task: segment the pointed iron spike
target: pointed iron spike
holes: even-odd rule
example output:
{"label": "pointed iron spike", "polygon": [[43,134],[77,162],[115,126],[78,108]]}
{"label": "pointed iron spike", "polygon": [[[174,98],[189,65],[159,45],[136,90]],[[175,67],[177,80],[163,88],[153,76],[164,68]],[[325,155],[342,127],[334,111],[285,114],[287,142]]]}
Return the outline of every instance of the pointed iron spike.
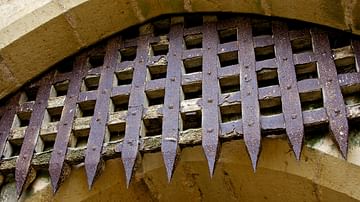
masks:
{"label": "pointed iron spike", "polygon": [[97,173],[97,171],[98,163],[88,162],[87,163],[85,159],[85,168],[87,177],[88,187],[90,191],[93,184],[95,177]]}
{"label": "pointed iron spike", "polygon": [[296,160],[298,160],[299,162],[301,155],[301,144],[299,145],[294,145],[292,146],[293,150]]}
{"label": "pointed iron spike", "polygon": [[175,148],[175,152],[170,150],[166,151],[167,150],[163,149],[163,155],[164,163],[166,168],[168,183],[170,183],[172,176],[175,163],[176,155],[176,150]]}
{"label": "pointed iron spike", "polygon": [[50,161],[49,166],[49,174],[51,179],[51,183],[53,191],[54,195],[55,194],[58,188],[59,181],[60,181],[62,166],[57,163],[54,163]]}
{"label": "pointed iron spike", "polygon": [[133,171],[133,169],[135,164],[136,156],[135,158],[129,157],[123,157],[122,160],[124,167],[126,178],[126,187],[129,188],[130,183]]}
{"label": "pointed iron spike", "polygon": [[346,140],[341,142],[342,141],[338,142],[338,143],[340,151],[342,156],[346,161],[347,157],[348,147],[347,137]]}
{"label": "pointed iron spike", "polygon": [[[303,134],[302,136],[303,132],[300,134],[295,134],[294,136],[294,134],[289,137],[289,140],[292,147],[292,149],[294,153],[296,160],[300,160],[301,154],[302,145],[303,139],[302,141]],[[300,137],[302,138],[299,138]]]}
{"label": "pointed iron spike", "polygon": [[256,143],[255,145],[251,143],[252,144],[250,144],[246,142],[247,151],[248,151],[252,164],[252,166],[255,173],[256,171],[256,170],[258,158],[259,153],[260,149],[260,143]]}
{"label": "pointed iron spike", "polygon": [[211,179],[214,173],[215,164],[216,160],[217,152],[218,145],[216,144],[213,145],[203,144],[203,148],[205,155],[207,159],[209,171],[209,172]]}

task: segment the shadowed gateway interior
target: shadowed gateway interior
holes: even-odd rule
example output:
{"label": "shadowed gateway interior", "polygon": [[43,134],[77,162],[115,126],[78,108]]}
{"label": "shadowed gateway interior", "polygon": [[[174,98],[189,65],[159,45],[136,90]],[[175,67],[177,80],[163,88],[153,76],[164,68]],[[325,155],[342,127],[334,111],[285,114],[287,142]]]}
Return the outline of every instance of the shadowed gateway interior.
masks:
{"label": "shadowed gateway interior", "polygon": [[0,150],[3,154],[0,169],[3,173],[15,173],[18,196],[31,183],[37,170],[48,167],[54,192],[70,172],[69,166],[84,162],[90,189],[105,159],[121,157],[124,165],[127,185],[130,181],[138,152],[152,152],[161,149],[169,182],[172,177],[174,166],[180,147],[201,143],[208,162],[209,171],[212,176],[221,141],[243,138],[254,170],[259,156],[262,136],[278,136],[287,135],[296,158],[300,158],[303,140],[319,131],[330,130],[343,156],[347,156],[349,125],[358,120],[360,74],[358,65],[360,44],[356,38],[348,34],[309,24],[251,16],[238,16],[225,14],[211,15],[193,14],[195,15],[163,17],[124,31],[60,63],[39,78],[26,85],[22,89],[3,101],[0,107]]}

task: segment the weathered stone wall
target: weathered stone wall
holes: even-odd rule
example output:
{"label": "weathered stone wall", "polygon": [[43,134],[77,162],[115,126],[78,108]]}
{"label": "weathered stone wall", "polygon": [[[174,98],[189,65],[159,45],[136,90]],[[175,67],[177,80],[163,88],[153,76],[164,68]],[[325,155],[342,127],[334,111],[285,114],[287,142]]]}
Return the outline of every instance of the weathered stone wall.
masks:
{"label": "weathered stone wall", "polygon": [[237,1],[231,0],[216,1],[192,0],[165,0],[161,1],[147,0],[124,0],[118,1],[102,0],[1,0],[0,6],[0,98],[4,96],[18,88],[30,79],[44,71],[57,62],[81,49],[125,28],[163,14],[193,12],[228,12],[249,13],[295,19],[316,23],[360,34],[360,12],[353,12],[360,9],[360,2],[355,0],[330,1],[326,0],[297,0],[293,1],[273,0],[269,1],[263,0],[250,1],[244,0]]}

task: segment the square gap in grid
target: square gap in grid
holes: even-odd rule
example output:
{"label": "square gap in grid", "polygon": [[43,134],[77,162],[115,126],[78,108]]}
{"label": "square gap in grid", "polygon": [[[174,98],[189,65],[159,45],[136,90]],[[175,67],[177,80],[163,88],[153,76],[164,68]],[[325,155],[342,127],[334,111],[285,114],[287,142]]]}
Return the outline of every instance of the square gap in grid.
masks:
{"label": "square gap in grid", "polygon": [[85,77],[82,83],[81,90],[82,92],[87,91],[93,91],[98,89],[100,79],[100,75],[89,75]]}
{"label": "square gap in grid", "polygon": [[268,35],[273,35],[272,28],[272,22],[270,20],[262,19],[253,19],[251,25],[252,23],[252,33],[255,38],[255,36]]}
{"label": "square gap in grid", "polygon": [[53,150],[54,146],[55,140],[56,135],[54,134],[53,133],[50,137],[50,135],[46,136],[42,136],[39,138],[42,140],[38,142],[42,144],[41,147],[42,149],[41,150],[42,152],[49,151]]}
{"label": "square gap in grid", "polygon": [[348,46],[352,45],[351,44],[351,35],[350,33],[340,32],[334,31],[336,32],[331,31],[329,33],[328,31],[328,36],[331,49],[336,49]]}
{"label": "square gap in grid", "polygon": [[312,46],[312,42],[310,37],[304,37],[306,38],[301,38],[295,39],[291,41],[291,46],[293,53],[293,54],[297,54],[307,52],[313,52]]}
{"label": "square gap in grid", "polygon": [[301,81],[302,80],[318,78],[317,67],[317,66],[316,62],[312,62],[310,63],[295,65],[295,69],[296,73],[297,81]]}
{"label": "square gap in grid", "polygon": [[237,41],[237,28],[230,28],[226,29],[220,30],[218,32],[220,43],[221,44],[230,42]]}
{"label": "square gap in grid", "polygon": [[335,60],[335,64],[337,71],[338,74],[354,73],[357,72],[355,60],[355,57],[353,56],[349,56],[351,57],[347,57]]}
{"label": "square gap in grid", "polygon": [[168,42],[160,42],[158,43],[152,43],[151,45],[152,55],[154,56],[167,55],[169,50],[169,46]]}
{"label": "square gap in grid", "polygon": [[202,115],[201,111],[192,111],[194,112],[189,112],[181,113],[181,117],[183,129],[183,131],[190,129],[194,129],[201,128],[202,126]]}
{"label": "square gap in grid", "polygon": [[242,118],[241,105],[240,103],[236,104],[228,105],[224,106],[220,106],[221,119],[222,123],[230,122],[234,121],[239,120]]}
{"label": "square gap in grid", "polygon": [[93,116],[94,114],[95,107],[96,101],[94,100],[90,100],[92,101],[86,101],[79,103],[78,104],[78,117],[86,117]]}
{"label": "square gap in grid", "polygon": [[129,110],[128,109],[129,101],[129,95],[119,95],[111,98],[112,102],[111,101],[111,106],[110,108],[112,112],[125,111]]}
{"label": "square gap in grid", "polygon": [[162,61],[157,62],[157,64],[148,66],[148,76],[149,80],[154,80],[159,79],[166,78],[167,68],[167,61],[165,61],[165,58],[161,58]]}
{"label": "square gap in grid", "polygon": [[184,100],[186,100],[200,98],[202,97],[202,85],[201,81],[200,81],[185,85],[182,86]]}
{"label": "square gap in grid", "polygon": [[170,28],[171,20],[170,18],[165,18],[167,19],[155,20],[157,21],[153,22],[154,32],[154,36],[161,36],[166,35],[170,32]]}
{"label": "square gap in grid", "polygon": [[104,62],[105,54],[105,52],[101,52],[90,56],[89,55],[88,62],[90,66],[90,68],[95,68],[103,66]]}
{"label": "square gap in grid", "polygon": [[158,90],[146,91],[146,95],[148,103],[148,106],[159,105],[164,104],[165,89],[156,89]]}
{"label": "square gap in grid", "polygon": [[60,73],[65,73],[73,71],[74,60],[76,60],[72,57],[68,57],[70,58],[67,58],[63,60],[54,66],[56,66],[56,71]]}
{"label": "square gap in grid", "polygon": [[49,108],[47,109],[43,120],[44,120],[43,123],[57,122],[60,121],[62,113],[63,107],[61,106],[62,107]]}
{"label": "square gap in grid", "polygon": [[69,85],[69,80],[67,80],[53,84],[51,88],[50,97],[55,97],[66,96],[68,91]]}
{"label": "square gap in grid", "polygon": [[112,142],[122,140],[124,138],[125,134],[126,123],[124,121],[123,123],[111,125],[108,125],[108,129],[107,130],[109,137],[109,142]]}
{"label": "square gap in grid", "polygon": [[260,114],[263,116],[269,116],[276,115],[282,113],[282,107],[281,98],[279,97],[275,97],[273,98],[262,100],[260,100]]}
{"label": "square gap in grid", "polygon": [[21,150],[22,142],[14,142],[10,140],[9,140],[6,145],[6,149],[4,153],[5,156],[3,157],[7,158],[17,156],[19,155]]}
{"label": "square gap in grid", "polygon": [[275,69],[263,69],[257,72],[258,88],[266,87],[268,86],[279,85],[277,70]]}
{"label": "square gap in grid", "polygon": [[162,135],[162,117],[158,117],[156,118],[148,119],[144,119],[143,121],[145,128],[145,136],[147,137],[151,136]]}
{"label": "square gap in grid", "polygon": [[322,108],[324,107],[323,101],[323,97],[321,89],[317,91],[305,93],[300,93],[300,98],[302,111],[306,111],[311,110]]}
{"label": "square gap in grid", "polygon": [[86,128],[84,129],[78,130],[74,130],[72,131],[73,135],[71,136],[72,138],[71,144],[73,146],[71,147],[82,148],[86,147],[90,131],[90,128]]}
{"label": "square gap in grid", "polygon": [[227,52],[218,54],[219,59],[220,63],[220,67],[224,67],[228,66],[235,65],[239,64],[238,57],[238,51],[234,51],[230,52]]}
{"label": "square gap in grid", "polygon": [[18,112],[15,117],[13,123],[13,128],[22,127],[27,127],[29,125],[31,116],[32,114],[31,110],[30,112]]}
{"label": "square gap in grid", "polygon": [[201,14],[189,14],[184,17],[184,26],[185,28],[189,28],[193,27],[202,26],[203,24],[203,15]]}
{"label": "square gap in grid", "polygon": [[341,91],[346,105],[350,106],[355,105],[359,105],[360,103],[360,85],[358,82],[357,84],[344,86],[341,86]]}
{"label": "square gap in grid", "polygon": [[134,47],[123,48],[119,50],[121,58],[120,56],[120,62],[129,61],[134,61],[136,58],[136,54],[137,48],[136,46],[132,46]]}
{"label": "square gap in grid", "polygon": [[26,102],[31,102],[36,100],[37,92],[38,94],[39,87],[32,87],[30,88],[25,88],[23,92],[22,92],[20,97],[19,104],[22,104]]}
{"label": "square gap in grid", "polygon": [[274,45],[268,45],[270,46],[259,47],[255,48],[255,57],[256,61],[261,61],[269,59],[275,58],[275,56]]}
{"label": "square gap in grid", "polygon": [[185,43],[186,50],[187,49],[189,49],[202,48],[202,40],[203,38],[202,33],[198,33],[196,34],[187,35],[184,37]]}
{"label": "square gap in grid", "polygon": [[127,68],[129,69],[122,70],[118,72],[115,72],[116,79],[114,81],[118,82],[115,84],[118,86],[126,85],[130,85],[132,83],[133,75],[133,68]]}
{"label": "square gap in grid", "polygon": [[183,61],[183,65],[185,74],[195,73],[198,72],[202,72],[202,61],[203,61],[202,57],[195,57],[193,58],[186,59]]}
{"label": "square gap in grid", "polygon": [[240,91],[240,77],[237,75],[236,77],[235,75],[233,76],[221,78],[219,80],[221,91],[222,94],[236,92],[236,91]]}

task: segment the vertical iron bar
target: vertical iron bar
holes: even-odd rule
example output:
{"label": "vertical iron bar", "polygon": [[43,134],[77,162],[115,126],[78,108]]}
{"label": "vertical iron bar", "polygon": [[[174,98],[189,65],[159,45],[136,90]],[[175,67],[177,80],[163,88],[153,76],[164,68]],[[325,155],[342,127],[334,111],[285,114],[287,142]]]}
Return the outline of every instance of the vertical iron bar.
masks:
{"label": "vertical iron bar", "polygon": [[237,27],[238,31],[239,49],[240,79],[241,104],[242,116],[244,139],[247,149],[251,159],[254,171],[256,170],[257,162],[261,144],[260,115],[260,110],[258,98],[258,88],[256,70],[255,55],[253,42],[252,35],[252,29],[250,20],[246,18],[242,18],[238,21],[238,25]]}
{"label": "vertical iron bar", "polygon": [[51,81],[53,78],[53,72],[44,77],[40,83],[40,87],[37,95],[33,110],[28,127],[26,128],[23,142],[19,156],[16,163],[15,175],[16,185],[16,192],[18,197],[20,197],[24,187],[30,168],[30,164],[32,159],[33,153],[37,143],[39,136],[39,134],[47,104],[50,93],[51,87]]}
{"label": "vertical iron bar", "polygon": [[118,42],[116,38],[109,41],[107,45],[105,58],[103,66],[101,68],[101,75],[97,94],[97,98],[94,111],[94,115],[92,118],[85,158],[85,166],[87,177],[89,189],[90,189],[98,172],[101,159],[101,155],[102,147],[106,130],[106,125],[108,120],[110,101],[111,90],[112,88],[115,69],[117,65],[118,55]]}
{"label": "vertical iron bar", "polygon": [[60,120],[58,124],[58,129],[54,145],[54,149],[51,155],[49,166],[49,172],[51,179],[52,188],[54,193],[57,191],[60,181],[64,165],[63,166],[64,162],[71,133],[78,98],[82,82],[82,78],[85,76],[87,63],[87,59],[85,53],[77,58],[73,65],[74,69],[69,79],[69,86],[67,94],[64,103],[62,114]]}
{"label": "vertical iron bar", "polygon": [[348,123],[346,115],[346,108],[339,84],[338,79],[336,67],[332,55],[330,45],[327,34],[323,31],[319,29],[315,28],[311,30],[314,52],[316,56],[317,60],[317,65],[320,83],[323,91],[323,95],[324,105],[329,119],[330,131],[334,136],[339,146],[341,153],[345,159],[347,155],[348,145]]}
{"label": "vertical iron bar", "polygon": [[16,107],[19,105],[20,93],[19,93],[15,95],[10,99],[8,104],[4,108],[4,112],[3,116],[0,121],[0,161],[3,157],[3,153],[5,149],[5,146],[9,136],[12,126],[13,121],[15,117],[16,111]]}
{"label": "vertical iron bar", "polygon": [[217,55],[217,46],[219,42],[218,38],[217,30],[216,26],[215,17],[204,17],[203,36],[203,60],[202,99],[202,145],[205,155],[207,159],[209,168],[210,176],[213,175],[219,142],[218,140],[220,131],[219,132],[220,125],[219,110],[218,106],[219,94],[220,88],[218,78],[218,73],[217,71],[220,65]]}
{"label": "vertical iron bar", "polygon": [[178,145],[179,127],[181,130],[180,118],[180,114],[181,90],[181,85],[182,65],[181,56],[183,48],[183,23],[172,24],[169,36],[169,43],[171,44],[169,48],[168,61],[167,76],[165,86],[165,92],[163,112],[162,139],[161,149],[167,173],[168,181],[170,182],[172,175],[176,158]]}
{"label": "vertical iron bar", "polygon": [[277,22],[273,21],[273,29],[275,48],[275,53],[278,65],[278,76],[281,94],[282,109],[284,117],[285,123],[286,132],[291,144],[297,160],[300,158],[302,144],[303,140],[304,130],[302,114],[300,98],[297,83],[295,68],[292,55],[292,51],[287,25],[281,22]]}
{"label": "vertical iron bar", "polygon": [[145,95],[144,91],[145,89],[146,71],[146,66],[148,57],[149,39],[149,35],[143,35],[138,38],[137,48],[137,52],[134,70],[133,80],[131,85],[131,89],[129,101],[128,113],[126,121],[125,135],[121,153],[122,157],[122,161],[124,165],[126,177],[127,186],[129,186],[136,158],[138,153],[139,143],[139,137],[143,129],[142,122],[142,116],[145,99]]}

